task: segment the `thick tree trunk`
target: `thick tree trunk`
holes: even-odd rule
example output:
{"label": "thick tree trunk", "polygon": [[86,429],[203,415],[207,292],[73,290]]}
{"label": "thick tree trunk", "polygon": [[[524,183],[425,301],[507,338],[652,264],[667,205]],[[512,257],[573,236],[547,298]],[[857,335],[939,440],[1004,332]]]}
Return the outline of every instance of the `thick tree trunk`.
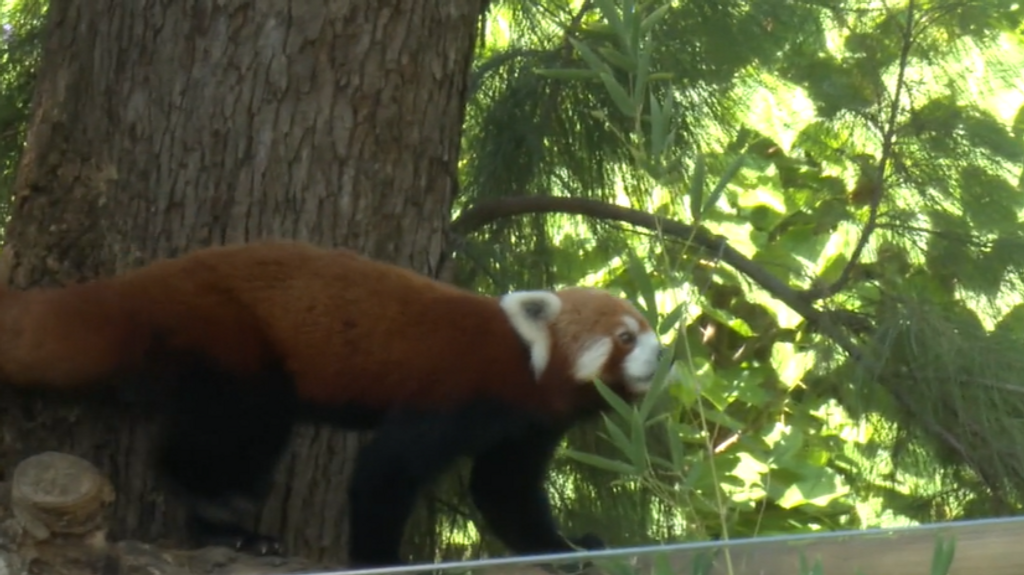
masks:
{"label": "thick tree trunk", "polygon": [[[5,238],[13,260],[11,282],[18,287],[68,283],[118,272],[150,260],[207,245],[269,237],[298,238],[329,246],[348,246],[426,273],[435,272],[452,201],[466,80],[483,0],[355,0],[325,3],[313,0],[161,2],[53,0],[42,72],[37,86],[27,148],[19,169],[13,218]],[[181,517],[164,499],[147,468],[150,429],[144,419],[110,407],[69,409],[32,399],[1,407],[8,461],[47,449],[68,451],[89,459],[110,475],[118,491],[114,537],[181,540]],[[354,435],[301,428],[281,467],[280,480],[260,519],[263,530],[282,536],[290,551],[317,560],[344,561],[346,485],[354,451]]]}

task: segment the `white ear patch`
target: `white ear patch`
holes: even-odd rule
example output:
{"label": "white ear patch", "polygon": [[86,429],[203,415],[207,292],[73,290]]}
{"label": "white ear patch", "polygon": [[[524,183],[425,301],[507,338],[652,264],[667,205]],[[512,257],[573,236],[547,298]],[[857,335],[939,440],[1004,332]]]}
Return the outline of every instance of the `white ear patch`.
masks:
{"label": "white ear patch", "polygon": [[577,359],[574,368],[574,376],[578,382],[588,383],[599,377],[604,366],[613,351],[613,341],[609,338],[605,337],[590,342],[584,349]]}
{"label": "white ear patch", "polygon": [[500,298],[499,305],[505,313],[514,330],[524,341],[530,349],[531,366],[537,379],[541,377],[550,360],[552,345],[549,324],[562,310],[562,302],[554,292],[536,290],[538,291],[521,291],[508,293]]}

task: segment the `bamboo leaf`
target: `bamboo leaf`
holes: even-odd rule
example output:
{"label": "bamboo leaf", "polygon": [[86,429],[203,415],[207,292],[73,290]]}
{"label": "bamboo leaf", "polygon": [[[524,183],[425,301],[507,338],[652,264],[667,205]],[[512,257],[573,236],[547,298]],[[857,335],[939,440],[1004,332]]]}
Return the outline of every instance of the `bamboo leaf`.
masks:
{"label": "bamboo leaf", "polygon": [[611,71],[607,64],[602,61],[585,43],[578,41],[570,36],[568,39],[580,54],[584,61],[595,71],[601,73],[610,73]]}
{"label": "bamboo leaf", "polygon": [[713,209],[724,192],[726,186],[736,175],[743,165],[746,158],[746,154],[741,154],[732,161],[723,174],[709,196],[706,203],[702,208],[702,213]]}
{"label": "bamboo leaf", "polygon": [[625,38],[627,34],[627,30],[624,26],[619,9],[615,4],[614,0],[595,0],[595,3],[601,12],[603,17],[608,23],[610,27],[614,29],[617,35],[621,38]]}
{"label": "bamboo leaf", "polygon": [[623,87],[614,79],[610,73],[601,73],[601,78],[605,85],[612,99],[615,103],[626,116],[631,118],[635,116],[636,111],[633,107],[632,100]]}
{"label": "bamboo leaf", "polygon": [[631,475],[635,474],[635,469],[630,465],[626,463],[579,451],[566,449],[565,454],[573,459],[592,466],[624,475]]}
{"label": "bamboo leaf", "polygon": [[633,74],[637,72],[637,63],[636,59],[632,58],[613,48],[605,46],[599,48],[598,51],[603,58],[609,63],[628,73]]}
{"label": "bamboo leaf", "polygon": [[704,154],[697,154],[693,175],[689,192],[691,217],[694,223],[698,223],[701,221],[704,209],[703,199],[706,168]]}
{"label": "bamboo leaf", "polygon": [[675,470],[680,471],[684,468],[685,460],[685,453],[683,449],[683,444],[674,426],[670,423],[664,426],[666,431],[667,441],[672,462]]}
{"label": "bamboo leaf", "polygon": [[665,16],[671,6],[669,3],[665,3],[642,20],[640,27],[640,32],[642,36],[647,36],[651,31]]}
{"label": "bamboo leaf", "polygon": [[631,54],[636,55],[639,53],[639,46],[641,38],[640,33],[640,28],[641,22],[638,16],[635,0],[623,0],[622,16],[624,23],[624,27],[628,32],[628,36],[626,39],[626,44],[627,48]]}
{"label": "bamboo leaf", "polygon": [[646,437],[644,427],[644,420],[638,413],[634,413],[630,419],[631,432],[632,440],[629,455],[636,468],[642,470],[647,468],[647,452]]}
{"label": "bamboo leaf", "polygon": [[643,101],[647,88],[648,78],[650,74],[651,60],[651,42],[645,42],[639,53],[639,58],[636,67],[636,76],[633,93],[634,106],[638,113],[642,113]]}
{"label": "bamboo leaf", "polygon": [[651,156],[655,159],[659,158],[665,149],[666,140],[666,136],[668,129],[668,123],[665,119],[662,109],[656,95],[653,91],[649,93],[650,107],[650,126]]}
{"label": "bamboo leaf", "polygon": [[952,564],[955,554],[955,534],[947,541],[940,535],[936,537],[936,544],[934,550],[931,571],[932,575],[943,575],[947,574]]}
{"label": "bamboo leaf", "polygon": [[[609,418],[605,417],[605,425],[609,435],[609,439],[613,445],[619,449],[623,454],[631,455],[632,447],[631,441],[622,430],[612,421]],[[634,457],[630,457],[631,460],[635,461]]]}
{"label": "bamboo leaf", "polygon": [[620,396],[613,391],[605,384],[599,380],[595,380],[594,383],[599,393],[616,412],[624,417],[628,417],[633,411],[630,405],[625,402]]}

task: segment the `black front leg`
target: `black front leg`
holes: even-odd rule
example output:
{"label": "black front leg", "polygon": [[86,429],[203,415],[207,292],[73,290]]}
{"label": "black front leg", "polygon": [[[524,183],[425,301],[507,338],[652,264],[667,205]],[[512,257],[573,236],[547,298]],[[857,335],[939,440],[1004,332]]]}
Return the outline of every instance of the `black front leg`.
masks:
{"label": "black front leg", "polygon": [[165,415],[155,463],[170,490],[178,495],[189,508],[189,528],[195,543],[201,546],[223,545],[256,555],[278,554],[282,552],[281,544],[274,538],[256,533],[243,526],[253,520],[259,503],[270,487],[275,465],[287,445],[295,415],[296,397],[290,377],[284,370],[272,370],[246,378],[240,378],[200,362],[183,363],[166,375],[177,379],[168,383],[165,398]]}
{"label": "black front leg", "polygon": [[[474,503],[489,526],[508,548],[515,553],[525,555],[567,552],[576,550],[559,531],[554,519],[545,485],[551,459],[563,434],[563,429],[537,425],[527,433],[506,439],[481,453],[475,458],[471,475],[470,489]],[[579,541],[586,547],[601,547],[604,543],[592,535],[588,535]]]}
{"label": "black front leg", "polygon": [[473,456],[501,443],[504,439],[522,434],[530,426],[530,416],[497,403],[482,401],[446,412],[399,409],[389,414],[377,430],[373,439],[360,451],[350,489],[350,536],[349,545],[350,567],[378,567],[402,564],[400,546],[406,524],[413,510],[419,491],[451,466],[461,456]]}

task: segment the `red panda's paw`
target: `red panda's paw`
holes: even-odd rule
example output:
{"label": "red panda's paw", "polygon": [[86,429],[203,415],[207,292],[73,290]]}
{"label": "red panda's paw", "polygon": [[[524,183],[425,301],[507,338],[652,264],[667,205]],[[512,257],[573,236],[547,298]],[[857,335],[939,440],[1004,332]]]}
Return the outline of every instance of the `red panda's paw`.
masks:
{"label": "red panda's paw", "polygon": [[258,556],[284,556],[284,547],[282,543],[275,538],[252,533],[239,534],[235,539],[233,547],[237,551],[248,554]]}
{"label": "red panda's paw", "polygon": [[256,556],[281,556],[285,553],[283,544],[275,538],[258,534],[233,524],[207,520],[196,517],[193,521],[194,538],[201,547],[226,547],[245,554]]}

